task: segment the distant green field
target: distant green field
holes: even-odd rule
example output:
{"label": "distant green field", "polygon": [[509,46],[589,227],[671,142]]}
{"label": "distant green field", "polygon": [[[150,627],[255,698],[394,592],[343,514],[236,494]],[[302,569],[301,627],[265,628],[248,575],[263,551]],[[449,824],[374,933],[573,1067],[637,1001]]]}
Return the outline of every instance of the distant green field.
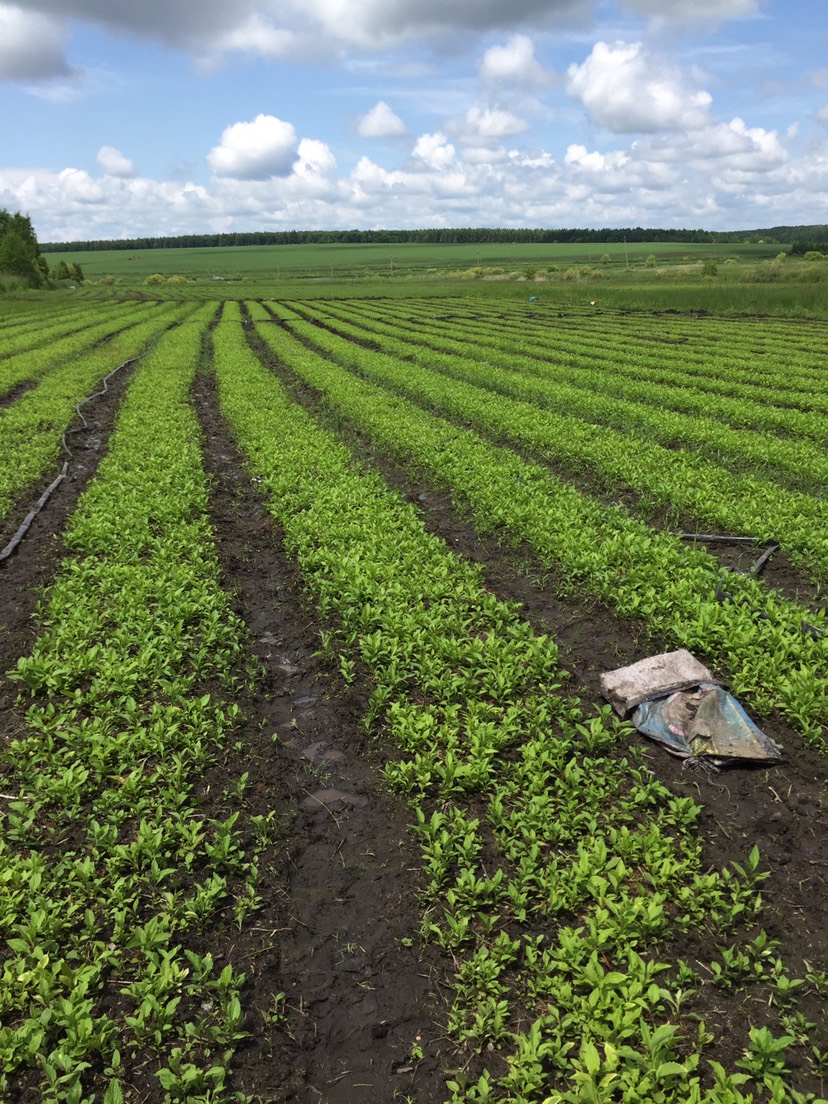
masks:
{"label": "distant green field", "polygon": [[[355,298],[454,297],[551,304],[564,308],[582,306],[650,311],[705,312],[722,315],[771,315],[808,318],[828,318],[828,260],[787,257],[780,243],[644,243],[558,244],[502,243],[485,244],[378,243],[374,242],[197,248],[133,249],[47,254],[52,267],[62,260],[80,264],[86,280],[79,286],[67,281],[44,294],[106,299],[223,300],[230,299],[293,300]],[[23,290],[16,295],[43,295]]]}
{"label": "distant green field", "polygon": [[608,268],[640,267],[651,254],[663,265],[708,259],[723,261],[730,257],[742,261],[755,262],[775,256],[781,247],[777,244],[630,243],[627,247],[623,242],[606,244],[437,244],[417,243],[393,244],[327,244],[123,250],[49,254],[50,262],[55,265],[59,259],[80,264],[87,277],[96,278],[108,275],[139,281],[156,272],[166,276],[177,274],[198,280],[252,278],[360,278],[379,276],[427,274],[429,268],[438,270],[499,267],[508,271],[576,264],[599,264],[604,256],[609,257]]}

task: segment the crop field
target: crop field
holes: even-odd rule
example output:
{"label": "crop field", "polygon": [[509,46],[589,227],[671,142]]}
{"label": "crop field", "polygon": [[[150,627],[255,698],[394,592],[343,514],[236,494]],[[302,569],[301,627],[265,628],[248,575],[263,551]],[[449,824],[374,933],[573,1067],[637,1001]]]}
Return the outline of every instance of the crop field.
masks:
{"label": "crop field", "polygon": [[[247,284],[166,298],[84,294],[0,303],[0,982],[0,1101],[85,1104],[819,1104],[828,1074],[828,625],[824,596],[828,581],[828,320],[620,309],[586,297],[428,293],[413,279],[406,291],[373,297],[252,294]],[[717,770],[674,758],[615,716],[600,692],[601,673],[677,647],[688,649],[716,674],[784,751],[781,763]],[[681,533],[753,537],[750,549],[682,538]],[[760,575],[748,568],[769,541],[781,545]]]}

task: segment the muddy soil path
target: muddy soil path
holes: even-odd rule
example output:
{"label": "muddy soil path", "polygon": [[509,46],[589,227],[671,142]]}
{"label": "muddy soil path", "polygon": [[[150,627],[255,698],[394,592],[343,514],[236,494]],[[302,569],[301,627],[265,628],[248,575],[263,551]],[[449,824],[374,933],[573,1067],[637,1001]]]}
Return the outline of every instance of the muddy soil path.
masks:
{"label": "muddy soil path", "polygon": [[[437,958],[424,959],[417,935],[421,914],[417,901],[420,861],[405,803],[387,790],[382,780],[383,748],[367,742],[360,724],[366,699],[358,684],[347,690],[338,674],[317,653],[321,625],[303,593],[298,573],[283,551],[280,536],[221,416],[208,355],[193,390],[193,403],[203,429],[205,466],[212,484],[210,507],[225,586],[236,593],[237,610],[250,627],[260,671],[258,697],[242,703],[249,718],[242,740],[250,778],[250,803],[256,814],[276,809],[282,825],[281,862],[260,874],[265,911],[257,920],[264,942],[246,953],[251,1036],[239,1057],[236,1086],[272,1104],[386,1104],[396,1098],[429,1104],[444,1100],[444,1075],[439,1066],[435,1024],[445,1017],[438,1010],[441,964]],[[412,1048],[421,1044],[432,1057],[426,1061],[411,1061]],[[279,1014],[271,1016],[275,996]]]}
{"label": "muddy soil path", "polygon": [[[704,808],[698,824],[705,862],[712,869],[736,862],[743,864],[754,843],[759,845],[762,869],[772,872],[761,888],[766,907],[759,921],[771,938],[779,941],[779,952],[792,976],[801,977],[810,971],[828,970],[828,761],[807,747],[782,717],[762,718],[761,727],[787,750],[786,762],[768,769],[734,769],[715,774],[687,771],[682,762],[640,737],[650,771],[675,793],[694,797]],[[425,526],[461,555],[483,566],[488,587],[501,597],[522,603],[524,616],[538,633],[549,633],[558,643],[561,665],[572,677],[567,688],[582,698],[585,711],[602,700],[599,681],[600,673],[672,647],[668,641],[648,635],[644,625],[620,620],[608,608],[574,593],[559,598],[552,574],[539,575],[528,549],[513,554],[502,551],[493,539],[478,537],[471,522],[461,516],[448,496],[421,482],[377,451],[367,437],[328,410],[319,395],[279,362],[267,345],[249,329],[249,340],[260,357],[318,422],[351,447],[366,464],[379,470],[387,483],[419,508]],[[727,1061],[727,1039],[746,1039],[749,1026],[777,1015],[767,1008],[768,993],[763,993],[761,1018],[755,992],[733,998],[707,988],[704,1001],[692,1009],[703,1016],[724,1047],[718,1059]],[[824,1036],[823,998],[806,987],[801,990],[799,1008]],[[669,957],[709,960],[714,948],[696,939],[663,949]]]}
{"label": "muddy soil path", "polygon": [[20,722],[14,718],[12,708],[20,687],[5,675],[20,656],[28,653],[37,634],[32,615],[43,592],[50,583],[65,552],[62,537],[67,521],[74,511],[80,496],[94,476],[102,459],[106,454],[120,405],[139,362],[126,365],[110,379],[107,391],[83,407],[87,429],[76,416],[69,428],[82,430],[67,437],[71,458],[62,451],[59,463],[22,496],[0,527],[0,546],[5,546],[41,494],[58,473],[65,459],[70,459],[67,475],[32,522],[24,538],[12,555],[0,563],[0,738],[4,743],[15,735]]}

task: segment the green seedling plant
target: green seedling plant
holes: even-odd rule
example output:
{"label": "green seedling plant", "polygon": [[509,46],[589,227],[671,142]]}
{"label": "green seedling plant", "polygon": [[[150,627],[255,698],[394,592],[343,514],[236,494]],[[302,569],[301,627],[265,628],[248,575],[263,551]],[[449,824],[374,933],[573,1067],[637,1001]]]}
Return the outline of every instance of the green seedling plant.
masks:
{"label": "green seedling plant", "polygon": [[[164,336],[137,368],[106,453],[64,535],[68,553],[38,611],[36,644],[12,671],[20,686],[19,730],[3,749],[4,785],[18,795],[0,815],[0,912],[4,953],[0,980],[0,1095],[8,1100],[37,1095],[59,1104],[118,1103],[132,1097],[135,1068],[152,1064],[165,1100],[207,1100],[221,1104],[242,1099],[229,1083],[234,1052],[245,1035],[241,995],[245,975],[187,948],[197,933],[220,925],[220,913],[235,899],[239,924],[256,906],[256,850],[242,846],[243,778],[229,794],[238,807],[207,816],[198,797],[198,783],[239,724],[237,663],[247,636],[219,582],[220,573],[207,514],[207,488],[188,393],[212,306]],[[176,307],[126,331],[130,341],[143,340],[193,309]]]}
{"label": "green seedling plant", "polygon": [[[272,354],[269,371],[250,346],[237,309],[227,309],[213,335],[220,404],[321,617],[327,620],[321,646],[347,680],[352,664],[361,663],[372,684],[366,730],[379,733],[398,750],[386,767],[387,778],[408,798],[423,860],[423,936],[445,952],[455,989],[446,1024],[457,1045],[497,1071],[450,1078],[452,1100],[554,1101],[595,1099],[718,1103],[709,1056],[714,1040],[702,1021],[674,1022],[689,1007],[704,975],[660,961],[653,947],[680,932],[714,934],[724,947],[761,915],[764,872],[758,851],[722,871],[705,865],[697,832],[699,805],[671,793],[645,768],[643,757],[605,707],[592,711],[568,694],[553,639],[534,633],[515,607],[489,592],[479,571],[425,531],[416,510],[396,495],[338,439],[295,403],[283,382],[301,378],[325,398],[318,419],[345,414],[420,473],[445,485],[438,464],[473,483],[476,495],[507,472],[485,504],[497,524],[508,526],[510,511],[525,511],[524,522],[559,528],[569,515],[550,512],[548,476],[470,442],[468,435],[365,383],[338,363],[335,344],[298,320],[302,310],[279,304],[280,327],[259,326]],[[708,562],[698,551],[673,549],[667,540],[648,544],[661,581],[686,575],[695,608]],[[624,522],[613,537],[613,557],[641,564],[642,530]],[[574,529],[584,522],[583,500],[562,491]],[[583,561],[592,546],[580,533],[576,548]],[[637,590],[647,617],[656,598]],[[522,486],[538,492],[517,505]]]}

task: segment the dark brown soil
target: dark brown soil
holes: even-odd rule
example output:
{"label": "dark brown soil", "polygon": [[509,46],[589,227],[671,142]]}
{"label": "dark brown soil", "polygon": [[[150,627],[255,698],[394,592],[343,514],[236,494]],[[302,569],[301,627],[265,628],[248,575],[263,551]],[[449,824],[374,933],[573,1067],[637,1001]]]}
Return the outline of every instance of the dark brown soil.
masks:
{"label": "dark brown soil", "polygon": [[[443,1100],[444,1078],[439,1066],[434,1024],[441,1022],[438,966],[426,960],[413,939],[421,914],[417,899],[420,863],[404,801],[389,792],[382,780],[383,748],[366,740],[360,722],[366,699],[365,687],[348,688],[318,655],[320,623],[305,599],[295,569],[285,557],[279,537],[219,415],[212,376],[204,372],[197,381],[193,399],[204,429],[206,466],[213,484],[211,509],[226,586],[237,594],[237,609],[250,628],[261,669],[258,696],[244,704],[249,722],[242,736],[244,747],[225,767],[231,777],[250,770],[251,813],[279,810],[283,830],[274,867],[263,872],[259,893],[268,904],[257,922],[252,945],[241,952],[243,936],[235,940],[233,959],[249,972],[247,1000],[255,1028],[242,1059],[236,1085],[267,1102],[385,1104],[397,1093],[422,1104]],[[284,993],[284,1023],[266,1024],[265,1018],[279,993]],[[411,1060],[412,1047],[421,1046],[431,1056],[425,1061]]]}
{"label": "dark brown soil", "polygon": [[15,385],[3,394],[0,394],[0,409],[10,406],[35,386],[37,381],[33,380],[24,380]]}

